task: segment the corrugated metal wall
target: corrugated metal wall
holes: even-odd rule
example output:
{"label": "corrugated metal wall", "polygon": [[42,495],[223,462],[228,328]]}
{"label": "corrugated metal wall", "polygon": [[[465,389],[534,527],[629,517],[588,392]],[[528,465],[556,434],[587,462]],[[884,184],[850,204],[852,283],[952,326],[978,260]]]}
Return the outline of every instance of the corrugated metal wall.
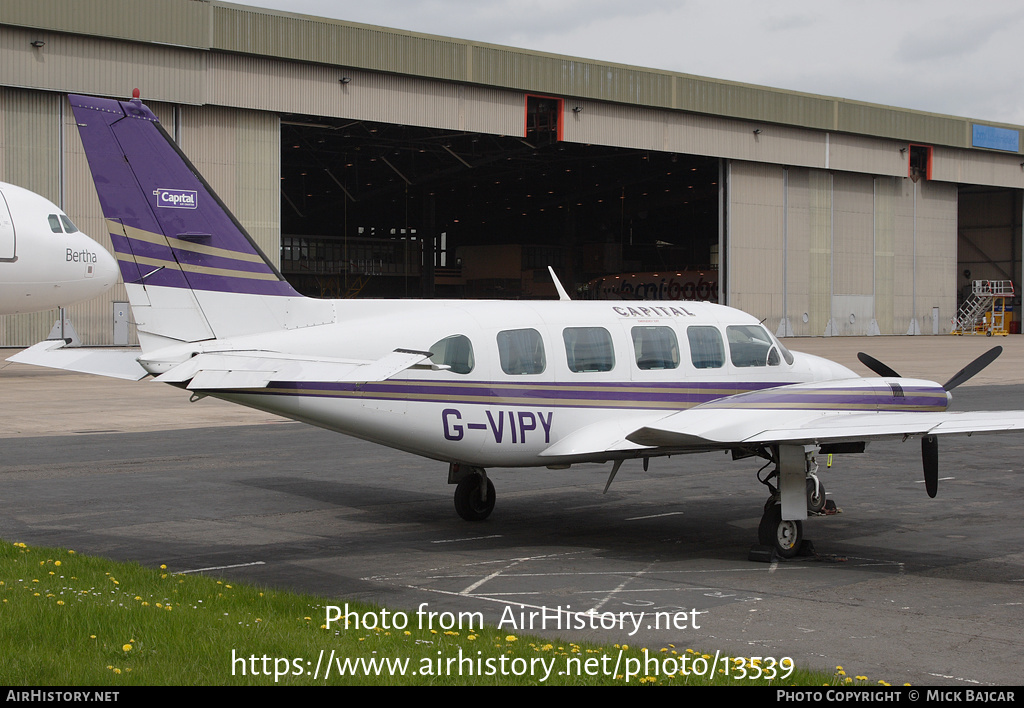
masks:
{"label": "corrugated metal wall", "polygon": [[[46,31],[55,44],[34,53],[37,59],[62,45],[55,33],[124,40],[125,64],[133,41],[173,52],[175,47],[191,48],[201,56],[207,50],[342,67],[513,90],[550,93],[559,96],[631,104],[798,127],[969,148],[971,144],[971,120],[644,68],[478,43],[471,41],[213,2],[186,0],[63,0],[0,0],[0,22],[37,33]],[[160,71],[162,65],[135,61],[132,65],[138,72]],[[143,95],[185,102],[181,97],[165,96],[152,89]],[[125,95],[121,86],[107,94]],[[96,73],[96,81],[112,72]],[[1020,126],[1002,126],[1021,133]],[[12,59],[0,58],[0,68]]]}
{"label": "corrugated metal wall", "polygon": [[[171,46],[127,42],[97,37],[30,30],[0,25],[0,85],[57,91],[124,97],[130,97],[133,88],[140,88],[145,99],[200,104],[205,102],[207,52]],[[47,42],[41,49],[32,48],[30,43],[37,39]]]}
{"label": "corrugated metal wall", "polygon": [[209,46],[211,4],[189,0],[90,0],[86,2],[75,0],[0,0],[0,18],[6,24],[81,34],[204,48]]}
{"label": "corrugated metal wall", "polygon": [[780,166],[734,161],[731,165],[729,180],[729,225],[727,261],[728,273],[728,304],[755,315],[777,321],[783,314],[783,291],[780,284],[784,267],[784,173]]}
{"label": "corrugated metal wall", "polygon": [[938,332],[948,333],[955,306],[957,198],[955,185],[801,168],[788,168],[733,161],[728,174],[728,304],[765,319],[781,334],[802,336],[905,334],[915,326],[920,333],[933,332],[933,307],[939,307]]}
{"label": "corrugated metal wall", "polygon": [[[509,135],[522,135],[524,130],[524,96],[519,92],[458,84],[433,82],[419,78],[273,60],[259,57],[223,54],[214,54],[209,57],[209,95],[212,103],[258,110],[387,122],[398,124]],[[346,85],[339,81],[344,77],[351,80]]]}

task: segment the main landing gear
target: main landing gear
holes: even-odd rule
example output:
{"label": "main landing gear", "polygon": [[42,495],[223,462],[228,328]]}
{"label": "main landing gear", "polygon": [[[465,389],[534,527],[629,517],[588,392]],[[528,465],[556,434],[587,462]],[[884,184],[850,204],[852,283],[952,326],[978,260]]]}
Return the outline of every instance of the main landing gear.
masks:
{"label": "main landing gear", "polygon": [[478,521],[486,519],[493,510],[496,497],[494,485],[486,476],[484,468],[466,466],[452,463],[449,469],[449,484],[457,484],[454,498],[455,508],[460,517],[468,521]]}
{"label": "main landing gear", "polygon": [[770,491],[758,529],[758,545],[750,553],[751,560],[787,559],[813,553],[813,546],[803,538],[803,521],[809,513],[818,515],[825,508],[826,495],[824,486],[817,477],[816,446],[778,445],[763,453],[775,467],[765,478],[757,477]]}

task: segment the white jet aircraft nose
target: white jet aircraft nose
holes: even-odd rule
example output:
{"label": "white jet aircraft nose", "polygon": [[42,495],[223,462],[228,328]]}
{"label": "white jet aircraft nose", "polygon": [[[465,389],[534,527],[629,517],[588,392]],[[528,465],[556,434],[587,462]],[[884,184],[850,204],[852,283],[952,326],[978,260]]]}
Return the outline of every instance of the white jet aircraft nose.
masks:
{"label": "white jet aircraft nose", "polygon": [[103,248],[97,248],[97,260],[94,277],[100,282],[105,284],[100,293],[113,286],[117,282],[119,275],[119,267],[116,258],[110,252]]}

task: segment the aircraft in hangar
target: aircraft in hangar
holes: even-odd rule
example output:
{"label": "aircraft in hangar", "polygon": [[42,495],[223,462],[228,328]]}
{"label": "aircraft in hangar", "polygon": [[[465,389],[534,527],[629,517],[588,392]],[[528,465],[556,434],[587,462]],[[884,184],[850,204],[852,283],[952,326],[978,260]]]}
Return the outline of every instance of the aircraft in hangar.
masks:
{"label": "aircraft in hangar", "polygon": [[117,263],[110,253],[78,229],[67,215],[53,203],[38,194],[11,184],[0,183],[0,315],[44,311],[91,299],[104,293],[117,282],[118,272]]}
{"label": "aircraft in hangar", "polygon": [[[142,352],[120,360],[120,374],[134,379],[149,375],[200,396],[210,395],[447,463],[458,514],[471,521],[487,518],[495,504],[495,490],[485,470],[496,467],[564,467],[586,462],[612,462],[609,484],[624,460],[687,453],[727,450],[736,458],[760,455],[774,469],[758,479],[770,489],[758,533],[759,542],[784,558],[800,553],[804,519],[824,504],[824,489],[817,475],[816,453],[862,452],[868,440],[921,437],[927,493],[937,492],[939,435],[1015,429],[1024,426],[1024,412],[948,413],[949,392],[996,358],[998,348],[977,359],[943,385],[903,377],[867,355],[861,359],[880,376],[868,378],[822,358],[791,352],[754,318],[735,309],[707,303],[660,304],[570,300],[560,284],[558,301],[319,300],[300,297],[266,258],[160,126],[157,118],[142,102],[69,96],[136,321]],[[39,343],[17,360],[46,365],[47,356],[60,354],[60,341]]]}

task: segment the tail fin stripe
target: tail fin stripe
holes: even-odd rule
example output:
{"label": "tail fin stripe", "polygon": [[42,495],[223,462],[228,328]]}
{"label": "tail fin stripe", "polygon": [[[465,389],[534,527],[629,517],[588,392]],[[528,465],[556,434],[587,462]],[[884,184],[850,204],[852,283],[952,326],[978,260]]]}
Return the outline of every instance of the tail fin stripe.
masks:
{"label": "tail fin stripe", "polygon": [[[170,245],[173,250],[184,250],[216,257],[226,258],[253,263],[258,263],[262,266],[265,260],[259,255],[199,244],[173,237],[166,237],[162,234],[150,232],[142,229],[125,226],[125,232],[129,238],[163,246]],[[120,225],[115,223],[110,226],[115,229]]]}
{"label": "tail fin stripe", "polygon": [[[143,256],[136,256],[132,259],[136,264],[156,267],[179,268],[186,273],[222,277],[255,279],[256,280],[276,280],[276,276],[262,272],[255,272],[247,273],[240,271],[183,263],[177,261]],[[126,256],[118,260],[128,260],[131,258]]]}

